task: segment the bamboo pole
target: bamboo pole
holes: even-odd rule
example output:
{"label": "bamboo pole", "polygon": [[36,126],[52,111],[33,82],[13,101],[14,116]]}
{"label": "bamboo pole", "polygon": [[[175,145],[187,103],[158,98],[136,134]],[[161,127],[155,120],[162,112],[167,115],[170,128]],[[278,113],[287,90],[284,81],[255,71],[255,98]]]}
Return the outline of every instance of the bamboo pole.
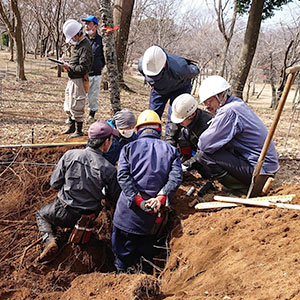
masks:
{"label": "bamboo pole", "polygon": [[82,145],[86,145],[87,144],[87,140],[86,142],[74,142],[56,143],[44,143],[30,144],[26,144],[4,145],[0,145],[0,149],[5,148],[22,148],[20,147],[27,148],[32,148],[45,147],[49,147],[66,146]]}

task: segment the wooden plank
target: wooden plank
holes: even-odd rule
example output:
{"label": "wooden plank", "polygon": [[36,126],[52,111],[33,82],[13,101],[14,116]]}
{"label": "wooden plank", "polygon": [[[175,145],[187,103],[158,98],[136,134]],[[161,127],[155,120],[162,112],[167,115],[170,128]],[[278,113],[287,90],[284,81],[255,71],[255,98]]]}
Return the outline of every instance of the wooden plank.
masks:
{"label": "wooden plank", "polygon": [[[227,202],[231,203],[248,205],[262,207],[267,207],[276,208],[274,207],[290,209],[300,210],[300,205],[289,204],[273,202],[272,201],[264,200],[259,201],[251,199],[245,199],[230,197],[218,196],[214,196],[214,200],[223,202]],[[283,195],[282,194],[283,197],[282,198],[285,196]]]}
{"label": "wooden plank", "polygon": [[223,202],[211,201],[213,202],[201,202],[196,205],[195,204],[195,209],[202,210],[218,209],[223,208],[228,208],[237,207],[238,205],[233,203],[229,203]]}

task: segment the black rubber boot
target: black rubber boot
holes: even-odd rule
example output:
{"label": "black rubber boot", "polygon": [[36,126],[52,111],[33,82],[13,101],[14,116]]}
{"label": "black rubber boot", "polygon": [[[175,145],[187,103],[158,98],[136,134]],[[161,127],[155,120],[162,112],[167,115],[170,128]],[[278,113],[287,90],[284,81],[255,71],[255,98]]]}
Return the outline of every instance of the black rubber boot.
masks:
{"label": "black rubber boot", "polygon": [[84,135],[82,131],[83,123],[84,122],[76,122],[76,128],[75,132],[71,135],[70,134],[69,138],[73,138],[82,136]]}
{"label": "black rubber boot", "polygon": [[222,189],[227,192],[231,192],[233,194],[237,196],[239,196],[247,194],[248,188],[248,186],[244,184],[237,179],[231,175],[227,173],[225,176],[221,176],[223,177],[216,179],[226,188]]}
{"label": "black rubber boot", "polygon": [[95,115],[96,111],[92,111],[92,109],[89,113],[89,116],[94,119],[95,117]]}
{"label": "black rubber boot", "polygon": [[63,134],[67,134],[74,133],[76,128],[75,127],[75,120],[70,120],[70,123],[68,129],[61,133]]}
{"label": "black rubber boot", "polygon": [[90,125],[95,122],[95,115],[96,111],[94,111],[90,110],[89,115],[87,122],[89,125]]}

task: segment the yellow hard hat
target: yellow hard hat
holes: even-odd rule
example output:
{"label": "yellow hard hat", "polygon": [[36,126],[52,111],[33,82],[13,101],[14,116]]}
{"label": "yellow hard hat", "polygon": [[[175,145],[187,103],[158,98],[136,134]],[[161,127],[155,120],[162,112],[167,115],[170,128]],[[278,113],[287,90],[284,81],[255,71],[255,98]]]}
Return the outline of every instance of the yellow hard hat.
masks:
{"label": "yellow hard hat", "polygon": [[144,111],[139,115],[137,122],[136,127],[137,128],[143,125],[150,124],[158,124],[162,125],[162,123],[158,115],[155,111],[149,109]]}

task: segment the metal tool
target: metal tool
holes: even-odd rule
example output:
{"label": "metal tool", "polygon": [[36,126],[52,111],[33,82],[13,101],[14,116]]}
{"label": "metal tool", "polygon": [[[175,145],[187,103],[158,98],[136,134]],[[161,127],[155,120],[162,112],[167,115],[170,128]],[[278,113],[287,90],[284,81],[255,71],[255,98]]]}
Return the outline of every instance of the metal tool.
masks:
{"label": "metal tool", "polygon": [[300,70],[300,65],[295,65],[297,66],[291,67],[286,69],[286,73],[288,74],[287,80],[282,94],[276,111],[274,119],[265,141],[261,152],[255,168],[253,173],[251,183],[247,194],[247,198],[251,198],[259,195],[261,192],[269,177],[275,176],[271,174],[260,174],[261,169],[263,165],[266,154],[270,145],[276,128],[281,114],[286,101],[287,97],[292,85],[297,72]]}
{"label": "metal tool", "polygon": [[[202,197],[210,191],[215,191],[217,189],[215,185],[212,181],[209,181],[205,183],[198,192],[197,194],[200,198]],[[198,198],[195,198],[195,199],[188,204],[188,205],[191,209],[193,207],[198,203],[202,201]]]}

